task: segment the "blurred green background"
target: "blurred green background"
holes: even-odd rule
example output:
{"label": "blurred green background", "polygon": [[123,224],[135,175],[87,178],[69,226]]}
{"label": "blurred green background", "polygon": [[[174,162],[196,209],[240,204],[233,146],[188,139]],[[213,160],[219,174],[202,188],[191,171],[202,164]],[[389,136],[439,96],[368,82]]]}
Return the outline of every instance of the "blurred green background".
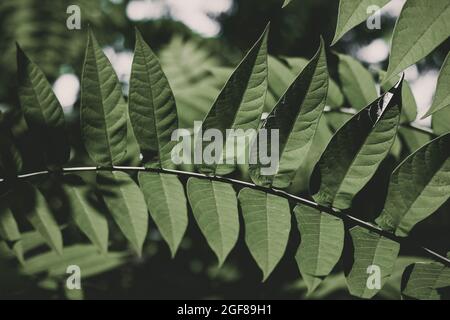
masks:
{"label": "blurred green background", "polygon": [[[92,28],[115,69],[127,95],[134,43],[134,26],[139,29],[147,42],[158,55],[175,94],[181,127],[192,127],[194,120],[202,120],[232,70],[257,38],[267,23],[271,21],[269,40],[269,91],[265,111],[269,112],[294,76],[305,64],[299,57],[310,59],[318,47],[320,35],[328,45],[333,37],[339,0],[294,0],[286,9],[281,9],[282,0],[1,0],[0,8],[0,107],[2,124],[12,128],[25,159],[25,172],[40,168],[32,138],[28,136],[19,108],[17,92],[15,46],[16,41],[44,71],[51,83],[64,109],[72,147],[71,166],[90,164],[82,145],[79,126],[79,85],[88,27]],[[300,278],[294,258],[299,239],[297,232],[292,232],[285,256],[266,283],[261,283],[261,275],[244,242],[242,231],[237,245],[221,269],[217,269],[215,258],[192,219],[177,256],[172,261],[168,248],[152,224],[142,259],[128,255],[121,234],[111,230],[114,254],[101,260],[90,246],[76,246],[68,253],[65,262],[84,256],[92,269],[91,276],[83,282],[83,292],[76,296],[63,290],[61,285],[64,274],[56,258],[49,255],[19,273],[14,261],[0,260],[0,297],[33,298],[119,298],[305,298],[306,287]],[[369,31],[364,23],[351,31],[334,47],[327,50],[330,75],[339,86],[337,59],[333,51],[352,55],[371,70],[387,68],[391,32],[404,0],[393,0],[382,12],[382,29]],[[397,162],[430,138],[416,133],[404,133],[399,150],[383,163],[376,177],[355,200],[355,215],[370,220],[377,212],[384,196],[388,173]],[[412,88],[420,117],[430,105],[440,67],[450,46],[447,40],[429,56],[407,70],[406,77]],[[416,230],[413,236],[426,245],[439,249],[450,247],[443,235],[449,230],[450,222],[442,213],[450,211],[448,203]],[[348,116],[329,114],[308,167],[301,168],[291,192],[301,194],[306,192],[311,168],[333,132]],[[311,298],[351,298],[347,292],[341,266],[337,266],[335,271]],[[399,260],[398,272],[377,297],[382,298],[399,298],[400,271],[411,259],[407,257]],[[73,3],[81,7],[81,30],[67,30],[67,7]],[[69,224],[63,227],[65,242],[73,245],[88,242]],[[42,252],[42,242],[36,234],[29,232],[29,256]],[[54,198],[54,210],[62,212],[65,208]],[[402,248],[404,256],[418,254],[410,248]],[[442,112],[436,118],[450,119],[450,114]],[[236,177],[246,180],[246,173],[243,169]],[[419,124],[430,126],[430,120],[426,119]],[[347,106],[345,100],[338,103]]]}

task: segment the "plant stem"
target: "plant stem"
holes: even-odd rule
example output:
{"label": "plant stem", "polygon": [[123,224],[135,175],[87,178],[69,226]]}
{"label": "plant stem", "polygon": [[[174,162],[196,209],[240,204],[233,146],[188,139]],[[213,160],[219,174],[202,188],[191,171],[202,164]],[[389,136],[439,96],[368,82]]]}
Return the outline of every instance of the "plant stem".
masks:
{"label": "plant stem", "polygon": [[[235,186],[246,187],[282,197],[294,203],[300,203],[323,212],[330,214],[356,226],[360,226],[380,235],[388,238],[401,244],[406,243],[413,245],[422,251],[427,255],[449,267],[450,267],[450,259],[428,248],[422,246],[416,243],[412,243],[410,239],[396,236],[390,232],[384,230],[379,227],[368,222],[355,217],[345,212],[335,208],[323,206],[311,200],[292,194],[280,189],[259,186],[253,183],[221,176],[211,176],[201,173],[191,172],[169,169],[123,166],[114,166],[104,167],[100,166],[98,167],[75,167],[63,168],[56,170],[44,170],[18,175],[16,179],[24,179],[57,173],[71,173],[95,171],[95,172],[104,171],[142,172],[151,172],[175,175],[188,178],[192,177],[231,184]],[[0,179],[0,182],[6,182],[6,179]]]}

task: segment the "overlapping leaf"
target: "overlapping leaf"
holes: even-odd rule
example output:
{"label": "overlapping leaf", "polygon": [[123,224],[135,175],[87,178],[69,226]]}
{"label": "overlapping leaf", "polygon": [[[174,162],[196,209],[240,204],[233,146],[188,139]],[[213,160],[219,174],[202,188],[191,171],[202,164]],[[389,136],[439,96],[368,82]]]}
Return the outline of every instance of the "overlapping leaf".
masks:
{"label": "overlapping leaf", "polygon": [[[219,95],[205,118],[201,127],[203,133],[209,129],[219,131],[223,137],[227,137],[226,129],[240,129],[244,131],[257,128],[264,105],[267,88],[267,41],[269,26],[268,25],[261,36],[236,68],[219,94]],[[205,173],[227,174],[234,170],[235,165],[229,163],[217,165],[217,161],[211,164],[204,163],[198,169]],[[223,159],[225,163],[230,158],[234,163],[234,157],[224,154],[224,148],[215,154],[216,160]],[[205,147],[210,143],[203,140],[203,146]],[[226,139],[226,143],[233,143],[232,139]],[[245,132],[241,135],[250,135]]]}
{"label": "overlapping leaf", "polygon": [[18,45],[17,48],[18,80],[18,88],[20,101],[24,117],[30,129],[44,152],[47,165],[61,165],[68,161],[70,154],[70,146],[65,131],[65,123],[63,110],[53,91],[51,86],[41,69],[28,58]]}
{"label": "overlapping leaf", "polygon": [[9,203],[6,194],[0,198],[0,236],[12,250],[17,257],[19,261],[23,263],[24,259],[23,254],[23,248],[21,240],[21,236],[19,228],[15,219],[8,205]]}
{"label": "overlapping leaf", "polygon": [[408,157],[396,168],[392,174],[389,185],[388,193],[383,211],[376,221],[384,230],[394,231],[397,236],[407,236],[410,230],[418,223],[436,211],[450,196],[450,132],[433,140],[419,149]]}
{"label": "overlapping leaf", "polygon": [[450,295],[450,268],[447,267],[439,263],[414,263],[407,267],[403,274],[401,287],[402,295],[410,299],[431,300],[438,300],[444,298],[448,298]]}
{"label": "overlapping leaf", "polygon": [[73,175],[65,176],[65,183],[63,186],[68,202],[68,204],[75,222],[80,229],[89,239],[102,253],[106,253],[108,249],[108,225],[107,220],[103,213],[99,212],[99,205],[95,206],[95,199],[90,198],[92,195],[92,190],[84,181],[81,177]]}
{"label": "overlapping leaf", "polygon": [[86,279],[90,277],[117,267],[125,263],[126,261],[127,253],[123,252],[113,252],[103,255],[99,255],[96,247],[92,245],[73,245],[65,248],[64,254],[60,255],[57,255],[52,252],[43,253],[30,258],[21,270],[21,272],[27,275],[36,275],[40,273],[47,272],[50,278],[63,277],[67,276],[67,267],[70,265],[76,265],[80,267],[82,278]]}
{"label": "overlapping leaf", "polygon": [[316,166],[312,186],[312,192],[314,192],[314,199],[319,203],[326,206],[332,206],[339,209],[346,209],[350,207],[354,196],[362,189],[375,173],[379,165],[388,153],[395,139],[401,111],[401,81],[396,86],[356,114],[335,133]]}
{"label": "overlapping leaf", "polygon": [[422,119],[427,117],[432,114],[442,109],[450,107],[450,92],[448,88],[450,87],[450,53],[447,53],[446,59],[445,59],[441,69],[437,82],[437,86],[432,105],[425,115],[422,118]]}
{"label": "overlapping leaf", "polygon": [[[46,201],[39,189],[27,182],[21,182],[16,185],[12,193],[10,199],[11,209],[14,215],[25,217],[37,232],[38,231],[49,246],[59,254],[61,254],[63,250],[63,241],[60,229],[56,222]],[[22,200],[27,198],[27,201]]]}
{"label": "overlapping leaf", "polygon": [[122,91],[120,83],[114,70],[91,31],[89,31],[88,40],[81,84],[81,125],[84,143],[87,151],[89,155],[97,164],[107,166],[120,164],[127,151],[127,113],[125,100],[122,95]]}
{"label": "overlapping leaf", "polygon": [[284,2],[282,6],[282,8],[286,7],[292,0],[284,0]]}
{"label": "overlapping leaf", "polygon": [[362,64],[350,56],[341,54],[338,54],[339,59],[338,70],[342,85],[342,89],[347,99],[352,107],[359,110],[366,106],[371,102],[375,100],[378,96],[375,83],[370,72],[363,67]]}
{"label": "overlapping leaf", "polygon": [[141,255],[143,244],[147,233],[148,223],[148,214],[145,200],[140,189],[127,173],[116,171],[104,172],[98,173],[97,178],[98,186],[104,201],[109,211],[112,215],[115,221],[138,255]]}
{"label": "overlapping leaf", "polygon": [[15,177],[22,169],[23,162],[21,155],[12,141],[8,135],[0,129],[0,177],[8,178],[9,177]]}
{"label": "overlapping leaf", "polygon": [[136,41],[130,81],[129,108],[129,114],[134,133],[138,142],[146,163],[156,164],[161,167],[172,168],[174,163],[171,160],[171,151],[175,142],[171,141],[172,132],[178,128],[177,113],[174,97],[171,88],[155,54],[145,42],[138,30],[136,28]]}
{"label": "overlapping leaf", "polygon": [[354,27],[367,19],[375,12],[367,10],[372,6],[382,7],[391,0],[340,0],[339,5],[339,9],[337,23],[334,38],[331,45],[333,45],[346,33]]}
{"label": "overlapping leaf", "polygon": [[308,293],[312,293],[326,276],[330,273],[340,258],[343,249],[344,241],[344,225],[341,219],[307,206],[299,204],[295,207],[294,212],[296,217],[301,238],[301,242],[296,254],[296,260],[303,278],[308,287]]}
{"label": "overlapping leaf", "polygon": [[242,211],[245,227],[245,237],[246,243],[252,255],[263,272],[263,281],[267,279],[282,257],[285,251],[291,226],[291,215],[288,200],[262,191],[245,188],[240,191],[238,196]]}
{"label": "overlapping leaf", "polygon": [[[417,116],[417,105],[409,83],[404,79],[402,89],[402,109],[401,122],[404,123],[411,122],[415,120]],[[393,77],[385,82],[383,82],[384,78],[385,78],[386,72],[379,70],[378,72],[381,79],[382,83],[381,87],[384,92],[386,92],[397,83],[401,78],[397,76]]]}
{"label": "overlapping leaf", "polygon": [[[285,188],[289,186],[294,176],[296,171],[305,159],[311,146],[326,100],[328,84],[328,76],[325,52],[323,46],[323,39],[316,54],[291,84],[262,125],[262,129],[267,130],[267,141],[263,143],[261,135],[251,146],[251,157],[258,161],[254,164],[250,163],[249,172],[252,179],[257,185]],[[256,154],[262,155],[263,146],[267,146],[267,152],[272,149],[274,143],[275,152],[279,152],[279,164],[269,163],[276,168],[268,168]],[[272,138],[275,130],[279,132],[279,140]],[[277,158],[273,153],[271,158]]]}
{"label": "overlapping leaf", "polygon": [[177,176],[173,175],[147,172],[140,172],[138,177],[140,187],[146,200],[149,211],[161,234],[169,246],[173,257],[176,252],[186,230],[188,222],[186,199],[183,186]]}
{"label": "overlapping leaf", "polygon": [[[397,21],[392,38],[391,51],[387,73],[385,80],[386,81],[392,77],[432,52],[436,47],[450,36],[450,1],[411,0],[407,0]],[[420,22],[417,18],[420,17]]]}
{"label": "overlapping leaf", "polygon": [[440,135],[443,134],[450,132],[450,110],[449,108],[445,108],[440,110],[433,114],[432,119],[432,126],[433,132]]}
{"label": "overlapping leaf", "polygon": [[353,262],[351,269],[347,276],[347,283],[350,293],[358,297],[365,298],[372,298],[383,286],[388,279],[392,272],[399,252],[400,247],[399,243],[360,227],[357,226],[350,229],[350,233],[354,247]]}
{"label": "overlapping leaf", "polygon": [[[307,59],[299,57],[282,57],[279,59],[269,55],[268,60],[269,71],[268,78],[269,83],[268,92],[266,99],[266,107],[270,107],[269,112],[271,110],[278,100],[282,97],[286,90],[292,82],[304,68],[308,63]],[[333,79],[329,78],[328,90],[327,94],[326,105],[332,107],[339,107],[343,105],[344,101],[344,97],[339,87]]]}
{"label": "overlapping leaf", "polygon": [[239,224],[237,202],[235,191],[230,184],[196,178],[189,178],[187,185],[187,194],[195,218],[199,227],[206,239],[209,245],[216,255],[221,266],[237,240],[239,231]]}

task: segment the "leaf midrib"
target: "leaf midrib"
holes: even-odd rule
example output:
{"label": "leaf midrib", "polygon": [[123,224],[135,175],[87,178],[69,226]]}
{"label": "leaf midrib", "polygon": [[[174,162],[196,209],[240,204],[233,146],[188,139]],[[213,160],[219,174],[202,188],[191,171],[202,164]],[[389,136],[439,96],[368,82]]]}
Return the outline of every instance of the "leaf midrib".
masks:
{"label": "leaf midrib", "polygon": [[415,197],[414,201],[411,202],[403,212],[403,215],[402,215],[398,224],[395,228],[396,230],[400,226],[405,217],[409,214],[411,209],[417,201],[419,201],[425,190],[429,185],[436,175],[440,173],[447,161],[448,160],[446,160],[442,162],[442,163],[429,179],[427,179],[426,183],[419,193]]}
{"label": "leaf midrib", "polygon": [[168,191],[165,183],[165,179],[162,175],[158,173],[158,177],[160,180],[162,185],[162,189],[164,194],[164,201],[166,205],[170,222],[170,227],[171,245],[175,247],[175,231],[173,227],[175,223],[174,217],[170,214],[171,212],[171,208],[170,204],[168,200]]}
{"label": "leaf midrib", "polygon": [[[158,128],[158,124],[155,105],[154,92],[152,78],[150,74],[149,67],[150,61],[147,59],[149,58],[145,53],[145,49],[147,49],[144,44],[143,39],[139,38],[139,44],[141,53],[144,59],[145,71],[145,77],[147,78],[150,89],[151,96],[150,100],[152,105],[151,110],[153,114],[153,124],[155,129],[157,148],[159,154],[158,159],[159,166],[162,167],[162,160],[161,162],[162,157],[160,137]],[[148,47],[150,55],[151,55],[153,60],[158,59],[154,55],[150,48]],[[160,63],[157,60],[156,63]],[[164,73],[162,76],[164,77]]]}
{"label": "leaf midrib", "polygon": [[132,216],[131,211],[132,207],[129,204],[128,197],[124,196],[127,194],[126,188],[121,187],[123,186],[127,186],[128,183],[128,187],[133,187],[131,184],[135,182],[125,176],[121,177],[117,175],[113,171],[113,175],[114,175],[116,179],[124,181],[126,183],[119,183],[119,189],[121,194],[121,198],[122,198],[127,210],[126,211],[127,216],[130,218],[129,220],[131,223],[135,243],[139,248],[139,240],[137,236],[136,230],[137,230],[136,226],[136,222],[133,215]]}
{"label": "leaf midrib", "polygon": [[[356,8],[352,12],[348,18],[345,22],[343,26],[341,31],[339,32],[338,39],[342,37],[344,33],[342,32],[346,29],[348,29],[348,26],[347,26],[349,22],[355,14],[356,11],[359,10],[363,3],[363,1],[360,1]],[[342,4],[342,1],[340,1],[340,4]]]}
{"label": "leaf midrib", "polygon": [[[398,67],[405,57],[410,54],[411,51],[415,48],[416,44],[420,42],[424,36],[426,32],[430,30],[434,24],[435,24],[439,21],[441,16],[445,13],[446,13],[449,7],[450,7],[450,2],[445,9],[441,11],[433,21],[428,28],[421,32],[419,36],[415,42],[415,45],[411,46],[405,53],[401,55],[399,60],[400,62],[392,72],[393,72],[397,71]],[[391,73],[390,77],[385,79],[385,81],[389,80],[395,74]],[[404,4],[407,5],[407,3]]]}
{"label": "leaf midrib", "polygon": [[[113,164],[113,157],[111,147],[111,143],[110,138],[108,132],[108,125],[106,120],[107,116],[105,109],[104,97],[101,84],[100,83],[100,73],[98,68],[98,64],[99,58],[103,58],[100,56],[98,57],[96,52],[96,48],[94,47],[98,47],[97,49],[101,50],[102,49],[95,44],[95,39],[92,38],[91,41],[92,47],[91,45],[92,50],[91,54],[94,59],[95,63],[94,65],[95,69],[96,72],[94,73],[97,79],[96,83],[97,89],[98,89],[101,101],[101,107],[103,115],[102,119],[104,124],[103,130],[107,141],[107,148],[109,155],[110,159],[110,163]],[[103,57],[107,60],[106,64],[110,61],[105,57]]]}
{"label": "leaf midrib", "polygon": [[224,259],[223,258],[224,250],[224,241],[223,236],[222,223],[221,216],[219,213],[219,209],[218,204],[220,200],[216,197],[216,193],[214,180],[209,183],[211,184],[211,188],[214,200],[214,206],[216,210],[214,210],[214,212],[216,215],[218,219],[218,223],[219,227],[218,230],[220,242],[221,251],[221,255],[220,260]]}
{"label": "leaf midrib", "polygon": [[[316,70],[317,72],[317,67],[321,58],[322,52],[322,46],[317,54],[317,60],[312,63],[315,63],[313,71],[304,96],[296,113],[296,116],[291,128],[290,129],[286,139],[285,143],[283,143],[280,149],[279,155],[279,162],[276,173],[270,177],[270,185],[273,185],[274,181],[275,181],[277,176],[279,176],[279,171],[282,162],[284,151],[289,141],[289,137],[290,137],[297,121],[299,121],[299,117],[302,111],[304,104],[306,98],[310,92],[311,87],[313,80],[317,75]],[[305,69],[310,65],[308,63],[299,73],[296,77],[294,81],[291,86],[289,86],[285,92],[279,100],[284,99],[285,95],[299,78]],[[298,149],[303,148],[309,144],[311,144],[316,133],[318,126],[323,110],[322,111],[318,118],[316,122],[316,128],[312,137],[310,141]],[[326,100],[326,94],[316,106],[316,107],[322,103],[322,101]],[[263,128],[267,128],[264,125]]]}
{"label": "leaf midrib", "polygon": [[[70,187],[70,188],[75,195],[75,196],[82,208],[84,213],[85,218],[86,218],[89,223],[89,226],[96,240],[100,245],[102,242],[98,235],[97,231],[94,227],[95,223],[92,219],[92,215],[88,212],[90,212],[90,208],[86,205],[84,200],[80,193],[79,192],[76,187]],[[99,246],[103,247],[102,245]]]}
{"label": "leaf midrib", "polygon": [[[384,116],[389,107],[389,103],[384,110],[382,114],[375,123],[371,129],[361,145],[358,149],[356,153],[356,155],[352,160],[350,164],[346,169],[343,177],[338,186],[334,195],[333,194],[332,206],[337,196],[338,195],[345,180],[349,172],[351,167],[352,167],[360,153],[363,147],[365,146],[368,139],[371,134],[375,128],[384,118],[382,120],[383,114]],[[354,116],[354,117],[360,113],[361,112],[365,112],[365,108],[358,113]],[[388,153],[392,147],[393,142],[390,147],[386,152]],[[382,96],[377,99],[383,99],[385,95],[382,95]],[[398,127],[398,123],[397,122],[396,128]],[[399,119],[399,114],[397,116]],[[396,134],[395,132],[394,139]]]}

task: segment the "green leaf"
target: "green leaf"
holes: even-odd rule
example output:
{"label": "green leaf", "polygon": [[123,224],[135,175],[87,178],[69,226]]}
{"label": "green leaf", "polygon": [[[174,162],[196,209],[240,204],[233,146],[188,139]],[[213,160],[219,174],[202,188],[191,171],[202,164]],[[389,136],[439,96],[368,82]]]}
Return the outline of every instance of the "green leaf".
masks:
{"label": "green leaf", "polygon": [[[347,283],[350,293],[358,297],[368,299],[373,297],[384,285],[393,271],[400,248],[400,244],[394,241],[380,235],[372,232],[362,227],[357,226],[350,229],[350,233],[354,247],[353,262],[351,269],[347,276]],[[379,288],[377,288],[377,283],[375,279],[380,276]],[[379,269],[380,274],[376,274]]]}
{"label": "green leaf", "polygon": [[369,6],[375,6],[382,7],[387,4],[391,0],[340,0],[339,5],[339,9],[336,28],[334,38],[331,45],[336,44],[339,39],[350,30],[362,22],[368,19],[370,15],[372,15],[374,11],[368,11]]}
{"label": "green leaf", "polygon": [[24,252],[21,237],[20,231],[16,221],[9,207],[9,202],[8,195],[3,195],[0,199],[0,236],[12,250],[20,262],[23,263],[24,261]]}
{"label": "green leaf", "polygon": [[[21,234],[20,241],[15,243],[20,245],[24,254],[28,253],[30,251],[42,246],[46,243],[45,239],[41,235],[41,234],[34,230],[23,232]],[[0,258],[3,258],[5,253],[2,249],[5,248],[8,250],[5,257],[13,257],[14,253],[10,250],[8,245],[8,241],[0,241]],[[25,261],[20,261],[20,257],[19,259],[20,263]],[[12,208],[10,208],[10,209],[12,213]],[[14,245],[13,248],[14,251]]]}
{"label": "green leaf", "polygon": [[[272,94],[273,98],[277,100],[282,97],[286,90],[289,86],[295,79],[297,75],[301,72],[308,62],[306,59],[300,58],[302,63],[299,67],[291,68],[290,65],[286,65],[283,61],[273,56],[269,55],[268,58],[268,91]],[[276,102],[276,100],[273,105],[269,106],[271,111]]]}
{"label": "green leaf", "polygon": [[444,134],[450,132],[450,109],[446,108],[440,110],[433,114],[432,119],[432,126],[434,133],[439,134],[437,135]]}
{"label": "green leaf", "polygon": [[[292,82],[304,68],[308,63],[307,59],[299,57],[282,57],[279,59],[269,55],[268,60],[269,72],[268,76],[269,82],[269,93],[278,101]],[[339,107],[343,105],[344,101],[344,97],[337,84],[333,79],[329,78],[327,97],[326,104],[331,107]],[[276,102],[275,100],[269,105],[271,110]]]}
{"label": "green leaf", "polygon": [[20,102],[25,120],[33,135],[37,137],[38,142],[44,151],[46,163],[49,165],[62,165],[68,161],[70,154],[70,146],[65,131],[65,123],[63,110],[53,91],[51,86],[44,74],[39,67],[28,58],[17,44],[18,84],[18,90]]}
{"label": "green leaf", "polygon": [[229,253],[234,246],[237,240],[239,232],[239,224],[237,202],[235,191],[230,184],[196,178],[189,178],[187,185],[187,194],[195,218],[199,227],[206,239],[209,245],[216,255],[221,266]]}
{"label": "green leaf", "polygon": [[410,299],[429,300],[438,300],[442,299],[445,292],[448,295],[450,287],[450,269],[441,264],[432,262],[434,263],[415,263],[408,266],[403,274],[401,287],[402,295]]}
{"label": "green leaf", "polygon": [[342,85],[342,89],[351,106],[356,109],[359,110],[366,106],[377,98],[378,96],[375,82],[370,72],[359,62],[350,56],[341,54],[338,54],[339,59],[338,70]]}
{"label": "green leaf", "polygon": [[186,199],[183,186],[176,175],[147,172],[140,172],[138,176],[139,184],[147,203],[150,213],[158,228],[162,236],[169,246],[171,251],[172,257],[174,257],[188,225],[187,208]]}
{"label": "green leaf", "polygon": [[413,152],[425,144],[429,142],[432,137],[429,133],[420,132],[414,129],[408,127],[404,127],[400,126],[398,131],[400,135],[403,139],[402,140],[407,148],[408,150],[408,154],[412,153]]}
{"label": "green leaf", "polygon": [[450,36],[450,2],[446,1],[408,0],[405,4],[399,17],[396,23],[392,39],[391,52],[387,73],[385,81],[426,56],[436,48],[436,47]]}
{"label": "green leaf", "polygon": [[336,107],[341,107],[344,103],[344,96],[341,91],[339,87],[336,83],[335,81],[330,78],[329,79],[329,83],[327,96],[326,105],[327,105],[333,108]]}
{"label": "green leaf", "polygon": [[[304,58],[298,57],[282,57],[287,63],[290,70],[292,74],[292,77],[287,77],[282,74],[287,72],[283,69],[279,70],[280,76],[282,78],[284,77],[287,82],[282,91],[277,97],[281,97],[286,90],[289,85],[295,78],[304,68],[308,64],[308,60]],[[339,107],[343,105],[344,101],[344,97],[339,87],[335,81],[331,78],[329,78],[327,97],[326,101],[326,105],[332,107]],[[270,81],[272,69],[270,67],[270,58],[269,61],[269,86],[271,85]]]}
{"label": "green leaf", "polygon": [[334,207],[340,209],[346,209],[351,206],[353,197],[362,189],[375,173],[379,165],[387,155],[395,140],[401,109],[401,82],[396,86],[355,115],[335,133],[316,166],[313,176],[312,191],[314,199],[321,205]]}
{"label": "green leaf", "polygon": [[[409,83],[404,79],[402,89],[402,109],[401,122],[404,123],[412,122],[416,119],[417,115],[417,105]],[[382,83],[381,87],[385,93],[386,92],[397,83],[401,78],[398,76],[393,77],[385,82],[383,82],[386,74],[386,72],[381,70],[377,70],[379,75]]]}
{"label": "green leaf", "polygon": [[40,273],[47,272],[50,278],[67,277],[67,267],[70,265],[76,265],[80,267],[82,280],[90,277],[110,270],[124,264],[126,260],[127,254],[123,252],[111,252],[104,255],[99,255],[96,246],[90,245],[74,245],[72,246],[66,247],[62,255],[57,255],[52,252],[47,252],[33,257],[27,260],[21,272],[27,275],[35,275]]}
{"label": "green leaf", "polygon": [[445,59],[440,72],[437,83],[436,93],[435,93],[432,105],[425,115],[421,118],[423,119],[440,110],[446,108],[450,107],[450,93],[448,89],[450,86],[450,53],[447,53],[446,59]]}
{"label": "green leaf", "polygon": [[[401,121],[404,123],[412,122],[416,119],[417,115],[417,104],[415,99],[411,88],[408,82],[403,78],[402,91],[402,117]],[[386,82],[381,85],[382,91],[387,92],[397,83],[401,80],[401,77],[395,76]],[[386,72],[380,70],[378,71],[381,76],[382,81]]]}
{"label": "green leaf", "polygon": [[49,208],[45,199],[41,192],[34,186],[27,182],[23,182],[17,184],[13,192],[11,200],[11,209],[15,216],[23,216],[28,220],[35,230],[39,232],[45,240],[48,245],[59,254],[62,254],[63,248],[63,242],[61,232],[57,223],[53,217],[50,208]]}
{"label": "green leaf", "polygon": [[85,299],[85,295],[83,289],[70,289],[66,286],[64,286],[64,290],[65,298],[68,300],[83,300]]}
{"label": "green leaf", "polygon": [[[226,133],[227,129],[241,129],[245,131],[257,128],[264,105],[267,88],[267,41],[269,26],[268,24],[263,33],[234,71],[223,88],[204,120],[201,129],[204,132],[209,129],[219,130],[224,137],[228,137]],[[213,173],[223,175],[231,172],[235,169],[235,164],[219,164],[215,163],[210,165],[204,164],[199,167],[199,170],[204,173]],[[231,157],[225,154],[222,149],[222,154],[214,156],[227,160]],[[211,142],[203,141],[203,149]],[[249,135],[246,131],[244,134]]]}
{"label": "green leaf", "polygon": [[[328,85],[328,76],[325,53],[323,46],[323,39],[316,54],[302,71],[295,79],[264,122],[261,129],[267,129],[267,150],[272,150],[272,144],[272,137],[272,131],[279,130],[279,146],[275,146],[279,154],[279,162],[277,168],[269,168],[259,162],[249,166],[249,172],[252,179],[257,185],[285,188],[289,186],[297,170],[304,161],[312,144],[325,103]],[[255,139],[251,147],[251,154],[261,153],[258,141]],[[263,172],[267,170],[271,172]]]}
{"label": "green leaf", "polygon": [[293,0],[284,0],[284,2],[282,6],[282,8],[284,8]]}
{"label": "green leaf", "polygon": [[312,293],[326,276],[331,272],[333,268],[339,260],[342,253],[344,242],[344,225],[341,219],[302,204],[298,204],[294,209],[294,211],[301,237],[301,242],[296,254],[296,260],[302,275],[308,287],[308,294]]}
{"label": "green leaf", "polygon": [[83,69],[81,85],[81,120],[82,134],[86,149],[90,157],[99,165],[108,166],[119,164],[126,154],[127,148],[127,113],[125,100],[122,95],[122,91],[120,83],[108,59],[102,51],[91,30],[89,30],[88,41]]}
{"label": "green leaf", "polygon": [[245,188],[240,191],[238,196],[242,211],[245,227],[245,237],[246,243],[252,255],[260,268],[263,272],[263,281],[265,281],[274,269],[284,254],[288,240],[291,226],[291,215],[288,200],[262,191]]}
{"label": "green leaf", "polygon": [[22,169],[23,164],[21,155],[11,140],[6,134],[6,132],[0,131],[0,176],[6,178],[10,177],[12,178],[16,176]]}
{"label": "green leaf", "polygon": [[134,133],[139,144],[145,162],[157,163],[159,167],[172,168],[171,151],[175,143],[171,138],[172,132],[178,128],[177,113],[174,97],[167,79],[156,56],[151,49],[145,42],[138,30],[136,28],[136,41],[133,61],[130,82],[129,107],[130,118]]}
{"label": "green leaf", "polygon": [[383,211],[376,221],[384,230],[394,231],[397,236],[406,236],[416,224],[435,212],[442,204],[446,202],[450,195],[450,132],[431,141],[409,156],[396,168],[392,174],[389,185],[388,193]]}
{"label": "green leaf", "polygon": [[429,260],[422,257],[414,256],[399,256],[396,260],[395,264],[394,269],[389,278],[382,288],[377,294],[377,298],[384,299],[397,300],[401,300],[401,282],[403,273],[406,267],[412,263],[419,261],[425,261]]}
{"label": "green leaf", "polygon": [[147,233],[148,223],[148,214],[145,200],[140,189],[130,176],[123,172],[113,171],[111,172],[99,172],[97,176],[98,185],[104,201],[109,211],[122,232],[131,244],[136,253],[140,256],[142,252],[142,247]]}
{"label": "green leaf", "polygon": [[73,175],[67,175],[63,186],[74,221],[80,229],[89,239],[102,253],[106,253],[108,249],[108,225],[106,217],[95,207],[95,199],[89,199],[89,196],[93,193],[91,189],[81,177]]}

